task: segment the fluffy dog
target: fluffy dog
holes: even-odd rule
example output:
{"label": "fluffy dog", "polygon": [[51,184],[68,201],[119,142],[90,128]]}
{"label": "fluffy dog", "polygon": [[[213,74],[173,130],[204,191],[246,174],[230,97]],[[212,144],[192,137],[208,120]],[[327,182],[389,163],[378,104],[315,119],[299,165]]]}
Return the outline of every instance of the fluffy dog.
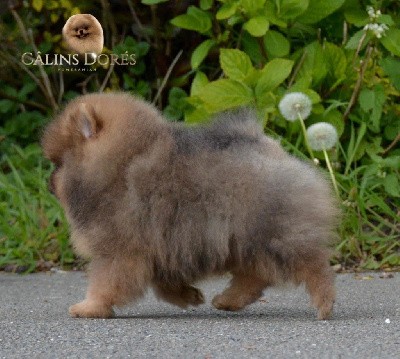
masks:
{"label": "fluffy dog", "polygon": [[335,297],[334,276],[329,265],[329,245],[335,237],[334,231],[338,213],[327,181],[315,168],[287,154],[278,143],[265,135],[251,111],[241,110],[220,115],[211,124],[194,127],[169,122],[152,106],[127,94],[109,94],[91,94],[74,99],[46,129],[42,141],[44,153],[56,166],[50,182],[52,189],[64,207],[71,227],[71,240],[77,252],[91,259],[89,270],[89,286],[85,300],[69,308],[72,317],[112,317],[114,306],[121,306],[140,297],[150,285],[159,298],[181,307],[196,306],[205,302],[201,291],[192,285],[196,281],[212,275],[230,272],[233,276],[229,287],[211,301],[217,309],[233,311],[239,310],[257,300],[265,288],[285,282],[304,283],[318,311],[318,319],[330,317]]}
{"label": "fluffy dog", "polygon": [[63,38],[70,50],[84,56],[85,53],[93,53],[97,55],[102,52],[104,41],[103,34],[103,30],[98,20],[93,16],[89,14],[78,14],[70,17],[65,24],[62,31]]}

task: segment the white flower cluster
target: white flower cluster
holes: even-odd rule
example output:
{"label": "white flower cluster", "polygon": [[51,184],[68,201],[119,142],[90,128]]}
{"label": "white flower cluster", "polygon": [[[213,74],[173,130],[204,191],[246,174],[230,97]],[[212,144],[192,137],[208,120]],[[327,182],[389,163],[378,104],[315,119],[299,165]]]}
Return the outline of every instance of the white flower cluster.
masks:
{"label": "white flower cluster", "polygon": [[380,10],[374,10],[373,6],[368,6],[367,8],[367,12],[369,16],[371,22],[364,27],[364,31],[371,31],[378,39],[385,35],[385,31],[388,30],[388,26],[385,24],[379,24],[378,25],[377,20],[382,14]]}
{"label": "white flower cluster", "polygon": [[364,27],[364,31],[368,31],[368,30],[372,31],[377,38],[381,38],[383,34],[384,35],[385,35],[385,31],[388,30],[388,26],[384,24],[370,23]]}
{"label": "white flower cluster", "polygon": [[372,6],[368,6],[367,8],[367,12],[371,20],[375,20],[381,16],[382,15],[380,10],[376,10],[376,12]]}

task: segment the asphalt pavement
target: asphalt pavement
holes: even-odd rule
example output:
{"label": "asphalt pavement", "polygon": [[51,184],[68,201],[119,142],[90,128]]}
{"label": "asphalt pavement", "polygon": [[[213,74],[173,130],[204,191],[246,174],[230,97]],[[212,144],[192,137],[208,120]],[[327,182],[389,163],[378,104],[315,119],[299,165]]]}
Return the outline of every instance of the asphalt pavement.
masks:
{"label": "asphalt pavement", "polygon": [[336,281],[338,296],[333,317],[330,321],[317,321],[315,311],[309,304],[309,299],[303,287],[293,288],[268,289],[258,302],[237,313],[219,312],[210,305],[211,298],[227,285],[228,278],[199,283],[207,299],[207,303],[199,307],[183,310],[157,300],[150,291],[140,302],[117,311],[116,319],[71,319],[68,314],[68,307],[84,298],[86,287],[86,275],[82,272],[60,272],[24,275],[0,273],[0,358],[186,358],[342,358],[400,358],[400,273],[393,273],[393,277],[380,278],[381,273],[339,274]]}

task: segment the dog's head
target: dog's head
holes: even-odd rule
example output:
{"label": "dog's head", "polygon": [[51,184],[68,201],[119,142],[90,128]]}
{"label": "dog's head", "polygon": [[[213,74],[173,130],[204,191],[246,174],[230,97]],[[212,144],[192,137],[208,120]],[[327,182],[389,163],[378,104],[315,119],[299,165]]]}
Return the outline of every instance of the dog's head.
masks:
{"label": "dog's head", "polygon": [[98,54],[102,51],[104,41],[103,38],[103,30],[98,20],[93,16],[89,14],[78,14],[70,17],[62,29],[63,37],[70,49],[79,53],[92,52]]}
{"label": "dog's head", "polygon": [[78,97],[69,103],[65,108],[46,128],[43,134],[41,143],[45,157],[51,160],[56,165],[50,181],[50,189],[60,200],[62,196],[59,183],[61,178],[67,179],[78,176],[87,180],[105,183],[120,170],[127,158],[142,152],[157,135],[157,125],[162,122],[160,115],[154,107],[125,93],[110,93],[108,94],[91,94]]}

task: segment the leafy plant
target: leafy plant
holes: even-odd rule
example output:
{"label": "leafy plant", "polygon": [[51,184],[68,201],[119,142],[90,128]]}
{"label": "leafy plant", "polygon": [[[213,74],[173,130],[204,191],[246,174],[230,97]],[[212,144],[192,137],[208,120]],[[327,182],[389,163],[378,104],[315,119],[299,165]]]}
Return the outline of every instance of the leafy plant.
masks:
{"label": "leafy plant", "polygon": [[[330,0],[326,1],[256,0],[216,1],[196,9],[193,5],[185,14],[173,19],[171,23],[184,29],[198,32],[204,39],[192,53],[191,64],[194,75],[189,97],[185,100],[191,106],[184,111],[184,121],[195,123],[207,120],[213,113],[245,105],[256,107],[267,132],[275,136],[281,136],[283,144],[295,152],[307,152],[300,124],[283,121],[277,106],[283,95],[290,92],[302,92],[312,99],[313,107],[312,114],[306,122],[308,126],[325,121],[335,127],[343,145],[333,153],[345,217],[341,230],[342,241],[338,247],[345,262],[358,257],[364,267],[375,269],[382,265],[399,265],[399,180],[398,150],[393,150],[399,139],[399,109],[395,99],[399,96],[398,61],[394,56],[399,56],[400,32],[393,17],[398,18],[398,7],[392,2],[385,2],[388,9],[397,9],[390,15],[385,13],[382,2],[372,2],[372,6],[364,9],[359,1]],[[340,40],[327,31],[322,39],[323,21],[332,22],[333,16],[346,21],[345,37]],[[219,64],[214,63],[215,54],[218,54]],[[322,151],[315,156],[324,160]]]}
{"label": "leafy plant", "polygon": [[50,170],[49,163],[43,164],[40,148],[36,145],[31,145],[23,149],[13,146],[9,155],[3,156],[0,166],[0,268],[11,265],[15,270],[24,271],[31,271],[57,264],[62,266],[71,265],[74,261],[74,257],[68,242],[68,232],[65,219],[56,198],[50,194],[47,188],[47,180]]}
{"label": "leafy plant", "polygon": [[[400,97],[400,3],[396,0],[225,0],[176,1],[150,0],[118,2],[71,1],[15,0],[2,11],[0,26],[0,195],[1,204],[0,247],[3,263],[28,263],[28,270],[34,269],[38,259],[68,262],[73,257],[66,243],[66,229],[60,210],[53,197],[45,192],[45,183],[50,169],[47,162],[41,162],[38,148],[34,146],[46,121],[67,101],[82,93],[97,91],[127,91],[153,102],[170,120],[183,121],[193,125],[209,120],[214,113],[240,106],[254,106],[266,133],[280,140],[285,148],[302,159],[309,160],[302,123],[285,121],[277,106],[285,95],[299,91],[312,100],[312,112],[304,121],[304,128],[323,121],[335,127],[339,138],[338,146],[328,151],[314,151],[313,155],[323,168],[327,166],[326,157],[332,161],[331,172],[337,184],[343,212],[336,262],[373,269],[400,265],[399,229],[400,203],[399,183]],[[26,66],[18,60],[24,52],[61,53],[66,52],[61,37],[61,29],[67,18],[75,13],[92,13],[102,22],[105,38],[104,54],[135,53],[136,64],[132,66],[95,65],[87,72],[63,72],[52,66]],[[62,245],[49,235],[50,231],[60,236]],[[48,217],[49,231],[42,223]],[[40,238],[35,245],[31,241],[32,237]]]}

